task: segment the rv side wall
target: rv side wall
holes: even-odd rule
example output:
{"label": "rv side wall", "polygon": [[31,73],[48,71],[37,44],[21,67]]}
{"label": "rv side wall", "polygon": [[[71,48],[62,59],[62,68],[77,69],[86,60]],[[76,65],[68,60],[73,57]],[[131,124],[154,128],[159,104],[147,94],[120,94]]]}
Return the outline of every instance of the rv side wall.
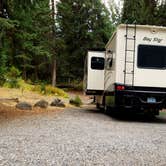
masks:
{"label": "rv side wall", "polygon": [[[134,86],[149,87],[166,87],[166,76],[165,78],[166,73],[166,69],[164,68],[161,69],[157,68],[144,68],[138,67],[138,48],[140,45],[151,46],[165,46],[166,48],[166,28],[148,27],[144,26],[146,27],[137,27],[136,36],[135,58],[134,65]],[[116,66],[116,77],[115,82],[117,83],[124,84],[124,76],[125,56],[125,37],[126,33],[125,26],[121,27],[117,30],[117,50],[116,55],[117,53]],[[128,44],[128,50],[133,49],[133,43],[131,39]],[[129,62],[132,58],[132,54],[131,52],[127,52],[127,59]],[[128,72],[131,72],[132,68],[129,64],[127,68]],[[132,79],[128,77],[129,86],[130,84]],[[132,37],[133,33],[132,31],[129,37]],[[130,27],[129,30],[130,32]]]}
{"label": "rv side wall", "polygon": [[105,68],[105,82],[104,87],[105,85],[105,91],[108,92],[114,91],[114,87],[116,71],[117,62],[116,55],[117,55],[116,42],[117,38],[115,33],[112,39],[111,43],[106,49]]}

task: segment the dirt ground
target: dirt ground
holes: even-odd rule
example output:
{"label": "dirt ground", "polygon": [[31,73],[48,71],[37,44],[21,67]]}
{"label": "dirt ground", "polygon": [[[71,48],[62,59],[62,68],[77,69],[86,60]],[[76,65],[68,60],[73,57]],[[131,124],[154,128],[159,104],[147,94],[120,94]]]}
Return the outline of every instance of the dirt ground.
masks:
{"label": "dirt ground", "polygon": [[[18,98],[20,102],[21,101],[25,101],[31,103],[32,105],[36,103],[38,101],[42,99],[46,100],[46,101],[50,102],[57,97],[53,96],[45,96],[35,92],[25,91],[22,92],[22,90],[18,89],[1,88],[0,88],[0,99],[4,99],[5,98],[10,99],[14,98],[12,99]],[[15,103],[9,102],[8,103],[11,106],[15,105]],[[7,104],[7,103],[6,101],[5,104]]]}
{"label": "dirt ground", "polygon": [[[53,107],[50,106],[46,109],[36,108],[32,108],[34,109],[30,111],[20,110],[15,107],[17,103],[16,101],[6,100],[3,99],[17,99],[22,102],[26,101],[32,105],[33,105],[38,101],[43,99],[47,101],[49,104],[58,96],[49,95],[51,96],[42,95],[38,93],[34,92],[26,91],[23,92],[19,89],[0,88],[0,120],[2,121],[8,119],[8,120],[13,119],[17,117],[27,115],[42,114],[46,114],[52,112],[61,112],[65,109],[61,108]],[[84,95],[83,92],[79,92],[71,91],[69,93],[68,91],[69,97],[70,98],[63,98],[57,97],[59,98],[65,103],[66,107],[74,107],[69,104],[69,99],[72,98],[73,98],[78,95],[84,103],[88,102],[88,101],[90,98]]]}

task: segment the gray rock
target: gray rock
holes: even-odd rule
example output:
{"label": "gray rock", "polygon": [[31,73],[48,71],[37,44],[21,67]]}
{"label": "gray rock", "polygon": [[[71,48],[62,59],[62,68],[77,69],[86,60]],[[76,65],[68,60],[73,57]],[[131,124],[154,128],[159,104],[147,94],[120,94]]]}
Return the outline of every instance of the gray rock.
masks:
{"label": "gray rock", "polygon": [[34,106],[34,107],[47,108],[48,106],[48,102],[44,100],[41,100],[37,102]]}
{"label": "gray rock", "polygon": [[51,106],[60,107],[65,107],[65,106],[64,102],[57,98],[58,99],[54,99],[54,101],[50,104]]}
{"label": "gray rock", "polygon": [[16,106],[16,108],[23,110],[32,110],[32,105],[26,102],[19,102]]}

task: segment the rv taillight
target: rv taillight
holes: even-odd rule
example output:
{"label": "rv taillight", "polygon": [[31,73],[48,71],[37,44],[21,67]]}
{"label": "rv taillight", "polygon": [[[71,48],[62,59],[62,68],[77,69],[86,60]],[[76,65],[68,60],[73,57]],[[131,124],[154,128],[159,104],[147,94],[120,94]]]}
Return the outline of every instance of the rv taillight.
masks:
{"label": "rv taillight", "polygon": [[117,88],[115,89],[120,91],[121,90],[125,90],[125,86],[121,85],[119,85],[116,87]]}

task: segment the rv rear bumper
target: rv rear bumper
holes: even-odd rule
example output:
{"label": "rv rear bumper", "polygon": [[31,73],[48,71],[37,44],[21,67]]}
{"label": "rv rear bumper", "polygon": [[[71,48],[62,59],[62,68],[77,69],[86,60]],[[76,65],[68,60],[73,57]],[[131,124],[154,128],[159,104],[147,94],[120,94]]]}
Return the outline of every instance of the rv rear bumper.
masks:
{"label": "rv rear bumper", "polygon": [[131,108],[141,109],[140,108],[146,109],[148,108],[161,109],[166,107],[166,88],[153,88],[135,87],[126,87],[126,85],[124,90],[116,90],[115,93],[115,103],[116,105]]}

